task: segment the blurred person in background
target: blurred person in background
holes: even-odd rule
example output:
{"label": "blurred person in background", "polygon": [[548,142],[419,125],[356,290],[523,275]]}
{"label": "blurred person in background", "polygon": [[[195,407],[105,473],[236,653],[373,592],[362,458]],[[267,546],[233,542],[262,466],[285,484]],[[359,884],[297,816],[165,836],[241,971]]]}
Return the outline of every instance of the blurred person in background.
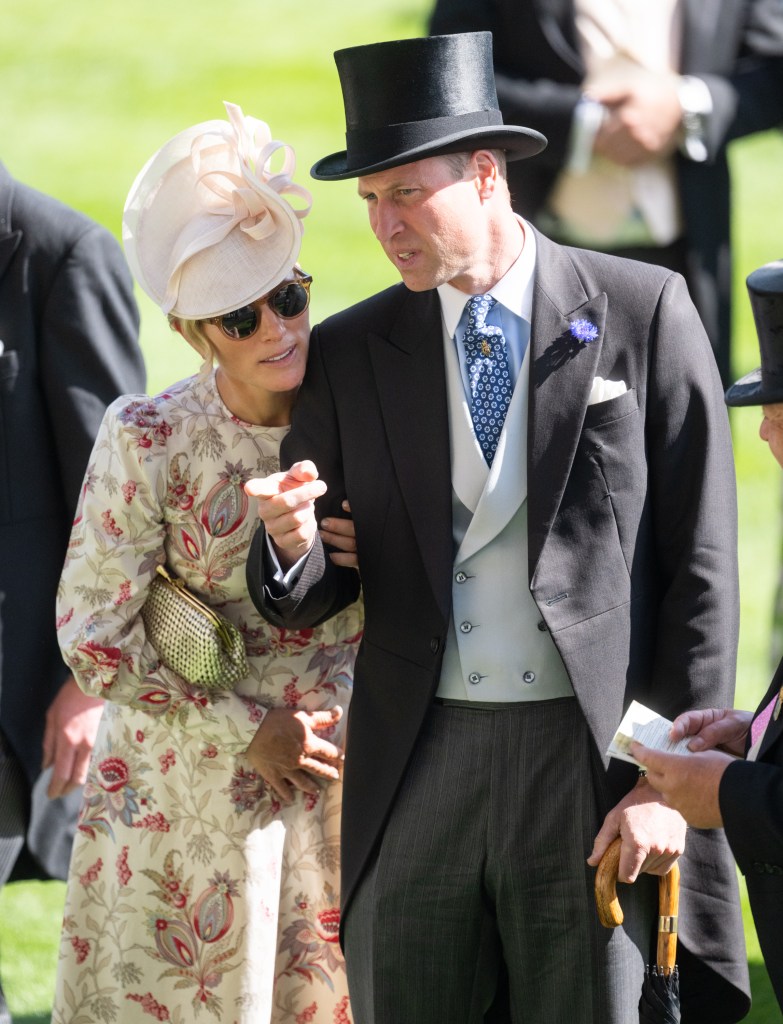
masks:
{"label": "blurred person in background", "polygon": [[[672,739],[690,738],[691,755],[666,754],[635,744],[631,753],[646,767],[648,780],[693,828],[724,828],[733,853],[746,880],[751,907],[763,956],[778,1001],[783,1011],[783,947],[781,943],[781,921],[783,917],[783,661],[755,713],[727,708],[688,711],[673,721]],[[767,443],[773,457],[783,467],[783,259],[759,268],[747,280],[761,349],[761,366],[735,383],[725,394],[729,406],[762,406],[761,439]]]}
{"label": "blurred person in background", "polygon": [[[204,361],[201,372],[152,397],[140,394],[121,397],[108,409],[90,459],[58,596],[59,638],[65,658],[84,692],[105,698],[106,706],[87,782],[70,871],[53,1015],[54,1024],[86,1019],[137,1023],[145,1014],[160,1020],[344,1024],[350,1021],[345,967],[338,943],[342,741],[355,655],[362,629],[362,605],[354,603],[328,622],[301,632],[269,627],[252,606],[245,583],[245,558],[258,521],[242,486],[250,477],[274,472],[308,356],[310,279],[297,263],[311,194],[292,181],[295,159],[291,147],[272,139],[267,125],[226,103],[228,119],[203,122],[180,132],[150,158],[130,190],[123,221],[124,246],[135,278]],[[232,688],[207,692],[163,665],[145,630],[141,609],[161,563],[235,624],[244,639],[249,673]]]}
{"label": "blurred person in background", "polygon": [[654,3],[609,0],[436,0],[429,25],[432,34],[482,30],[493,32],[496,80],[500,106],[507,121],[529,125],[545,134],[550,144],[539,160],[510,166],[509,183],[515,209],[556,241],[658,263],[684,275],[713,347],[724,387],[730,383],[731,298],[730,189],[727,143],[732,139],[771,127],[783,121],[783,2],[777,0],[658,0]]}
{"label": "blurred person in background", "polygon": [[[11,878],[66,878],[80,795],[103,704],[99,697],[82,693],[62,659],[55,632],[55,597],[72,521],[90,451],[108,403],[127,390],[145,387],[145,371],[138,339],[139,319],[130,275],[120,247],[110,232],[81,213],[17,181],[0,163],[0,887]],[[12,1020],[0,987],[0,1024]]]}

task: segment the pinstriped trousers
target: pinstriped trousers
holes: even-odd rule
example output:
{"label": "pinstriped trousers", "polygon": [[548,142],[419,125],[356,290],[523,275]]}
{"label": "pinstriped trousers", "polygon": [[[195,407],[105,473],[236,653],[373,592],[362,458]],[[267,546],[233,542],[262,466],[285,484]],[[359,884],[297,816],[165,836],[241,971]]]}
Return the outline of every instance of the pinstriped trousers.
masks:
{"label": "pinstriped trousers", "polygon": [[[355,1024],[481,1024],[486,1021],[525,1024],[627,1024],[638,1019],[638,1002],[655,926],[657,880],[645,875],[633,886],[621,887],[625,925],[609,932],[597,920],[593,892],[594,870],[585,864],[600,824],[590,774],[590,736],[575,698],[566,698],[491,709],[435,704],[425,724],[375,858],[358,887],[345,919],[345,954]],[[498,994],[498,978],[509,990]]]}

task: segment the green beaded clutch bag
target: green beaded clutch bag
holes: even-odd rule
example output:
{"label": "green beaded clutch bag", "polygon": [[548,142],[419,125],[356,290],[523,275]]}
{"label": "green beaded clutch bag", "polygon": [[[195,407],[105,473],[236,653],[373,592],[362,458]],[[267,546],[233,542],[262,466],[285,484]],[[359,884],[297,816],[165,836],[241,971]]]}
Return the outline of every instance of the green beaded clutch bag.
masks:
{"label": "green beaded clutch bag", "polygon": [[169,574],[163,566],[157,565],[157,575],[152,581],[141,612],[147,635],[163,664],[191,684],[213,691],[228,690],[249,674],[243,636],[234,624],[212,609],[190,591],[182,580]]}

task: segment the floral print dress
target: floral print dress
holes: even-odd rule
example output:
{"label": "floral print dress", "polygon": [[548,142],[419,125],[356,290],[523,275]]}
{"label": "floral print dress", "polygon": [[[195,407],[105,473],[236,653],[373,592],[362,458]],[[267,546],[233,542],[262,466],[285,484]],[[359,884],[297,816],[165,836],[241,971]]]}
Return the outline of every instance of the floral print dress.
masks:
{"label": "floral print dress", "polygon": [[[248,1024],[341,1024],[351,1021],[344,964],[338,943],[340,783],[326,784],[315,798],[297,791],[292,806],[282,806],[242,755],[269,707],[324,709],[339,703],[346,712],[363,617],[358,603],[316,629],[292,632],[270,626],[257,613],[247,593],[244,561],[258,520],[242,484],[277,470],[279,445],[288,428],[257,427],[234,418],[222,403],[213,375],[184,380],[156,397],[124,396],[107,409],[84,482],[58,596],[58,629],[61,648],[82,689],[107,700],[87,780],[69,876],[52,1024],[156,1020],[184,1024],[194,1021]],[[196,592],[234,622],[245,636],[250,673],[233,691],[209,696],[161,665],[145,635],[140,609],[156,566],[162,560]],[[342,744],[344,720],[327,737]]]}

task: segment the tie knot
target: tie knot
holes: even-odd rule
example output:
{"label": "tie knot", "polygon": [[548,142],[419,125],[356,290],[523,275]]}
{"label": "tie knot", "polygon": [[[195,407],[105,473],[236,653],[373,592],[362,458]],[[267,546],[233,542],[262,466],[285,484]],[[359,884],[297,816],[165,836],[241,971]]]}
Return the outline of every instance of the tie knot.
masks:
{"label": "tie knot", "polygon": [[475,330],[480,331],[484,330],[486,318],[492,309],[496,305],[496,301],[489,293],[481,295],[473,295],[467,304],[468,316],[467,330]]}

